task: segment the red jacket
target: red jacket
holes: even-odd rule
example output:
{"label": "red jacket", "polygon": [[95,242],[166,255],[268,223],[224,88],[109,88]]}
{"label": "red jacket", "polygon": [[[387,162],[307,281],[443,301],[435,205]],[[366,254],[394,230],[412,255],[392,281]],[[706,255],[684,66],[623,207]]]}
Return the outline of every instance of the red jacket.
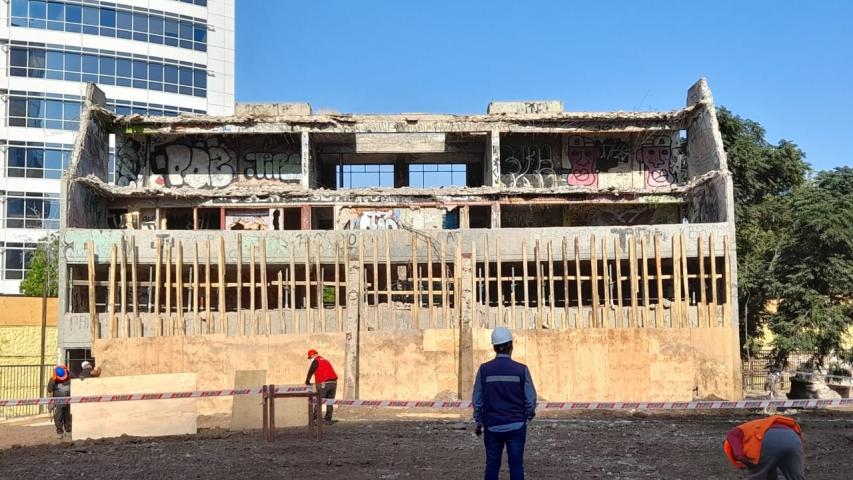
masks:
{"label": "red jacket", "polygon": [[306,381],[308,384],[313,373],[316,382],[318,384],[336,380],[338,377],[334,369],[329,361],[318,355],[316,355],[310,365]]}

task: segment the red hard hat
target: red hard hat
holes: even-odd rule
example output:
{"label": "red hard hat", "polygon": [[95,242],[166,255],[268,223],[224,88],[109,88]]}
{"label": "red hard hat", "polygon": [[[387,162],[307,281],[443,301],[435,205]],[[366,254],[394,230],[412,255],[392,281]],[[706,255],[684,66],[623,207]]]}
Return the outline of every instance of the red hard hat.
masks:
{"label": "red hard hat", "polygon": [[319,355],[318,354],[318,352],[316,350],[312,349],[310,349],[307,353],[307,357],[310,358],[313,356]]}

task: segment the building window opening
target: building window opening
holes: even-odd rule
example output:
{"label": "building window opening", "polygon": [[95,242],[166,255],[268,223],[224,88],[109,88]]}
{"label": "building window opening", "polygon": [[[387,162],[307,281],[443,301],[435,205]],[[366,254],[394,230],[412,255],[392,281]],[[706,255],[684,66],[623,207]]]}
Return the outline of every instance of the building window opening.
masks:
{"label": "building window opening", "polygon": [[338,189],[345,188],[358,188],[381,187],[394,188],[394,165],[378,164],[366,164],[362,165],[336,165],[336,186]]}
{"label": "building window opening", "polygon": [[467,164],[413,164],[409,166],[409,186],[415,188],[432,188],[455,187],[463,187],[467,185]]}
{"label": "building window opening", "polygon": [[197,229],[204,230],[217,230],[221,229],[221,213],[220,209],[198,209],[198,222]]}
{"label": "building window opening", "polygon": [[194,226],[193,209],[185,209],[172,209],[166,211],[166,228],[169,230],[192,230]]}
{"label": "building window opening", "polygon": [[469,206],[469,228],[485,228],[483,229],[491,228],[491,206],[486,205]]}

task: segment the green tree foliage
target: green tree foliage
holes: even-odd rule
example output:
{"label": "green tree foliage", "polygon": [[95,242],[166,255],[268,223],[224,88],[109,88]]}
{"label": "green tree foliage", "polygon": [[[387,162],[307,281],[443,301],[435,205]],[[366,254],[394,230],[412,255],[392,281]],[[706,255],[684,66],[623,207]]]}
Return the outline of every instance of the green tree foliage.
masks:
{"label": "green tree foliage", "polygon": [[[20,285],[20,291],[23,296],[35,296],[39,297],[43,295],[44,287],[48,274],[50,279],[48,295],[55,298],[58,294],[58,236],[52,235],[41,240],[36,249],[29,254],[28,269],[25,276]],[[48,247],[51,253],[48,256]]]}

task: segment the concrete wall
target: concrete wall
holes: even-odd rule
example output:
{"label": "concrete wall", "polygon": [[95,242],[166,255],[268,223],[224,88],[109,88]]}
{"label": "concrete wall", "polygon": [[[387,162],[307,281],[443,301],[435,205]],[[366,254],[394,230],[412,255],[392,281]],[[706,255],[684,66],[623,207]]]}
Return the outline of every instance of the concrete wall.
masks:
{"label": "concrete wall", "polygon": [[[693,328],[689,329],[587,329],[567,331],[514,330],[516,348],[514,357],[529,366],[541,398],[545,400],[595,401],[687,400],[710,395],[730,399],[741,397],[740,368],[735,331],[727,328]],[[305,354],[308,348],[316,348],[333,363],[342,383],[347,383],[345,363],[345,334],[310,334],[299,334],[262,337],[226,337],[221,335],[105,340],[95,341],[94,354],[106,375],[123,375],[190,372],[198,374],[198,387],[202,389],[232,388],[235,370],[268,370],[271,383],[302,384],[307,368]],[[448,399],[457,396],[459,378],[471,379],[477,366],[493,356],[489,342],[491,330],[475,329],[471,330],[473,348],[461,354],[473,360],[471,371],[460,371],[460,331],[455,329],[360,332],[357,381],[360,399]],[[231,400],[215,399],[199,403],[199,414],[229,413]],[[339,388],[338,396],[343,397],[343,389]]]}

